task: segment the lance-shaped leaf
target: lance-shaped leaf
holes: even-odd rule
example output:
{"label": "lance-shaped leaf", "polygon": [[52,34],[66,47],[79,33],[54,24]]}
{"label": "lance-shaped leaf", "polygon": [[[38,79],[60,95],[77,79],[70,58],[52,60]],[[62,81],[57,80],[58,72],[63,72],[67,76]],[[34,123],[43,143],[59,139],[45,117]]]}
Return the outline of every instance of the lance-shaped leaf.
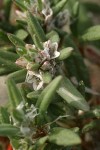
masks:
{"label": "lance-shaped leaf", "polygon": [[22,111],[16,110],[18,109],[13,109],[12,111],[12,115],[15,120],[19,122],[22,122],[23,121],[25,116],[24,117],[24,112]]}
{"label": "lance-shaped leaf", "polygon": [[96,25],[96,26],[91,27],[86,31],[87,32],[83,34],[81,38],[83,41],[91,41],[100,40],[100,25]]}
{"label": "lance-shaped leaf", "polygon": [[81,143],[81,140],[79,136],[74,132],[69,129],[59,128],[61,127],[56,127],[52,129],[48,138],[48,141],[57,145],[62,146],[69,146],[76,145]]}
{"label": "lance-shaped leaf", "polygon": [[2,30],[0,28],[0,44],[10,43],[9,42],[9,40],[6,33]]}
{"label": "lance-shaped leaf", "polygon": [[41,50],[43,50],[43,46],[39,39],[35,34],[33,37],[35,46]]}
{"label": "lance-shaped leaf", "polygon": [[65,78],[64,79],[62,83],[57,91],[57,92],[67,103],[76,108],[84,111],[88,111],[89,110],[89,106],[85,99],[84,98],[73,85],[70,81],[69,79]]}
{"label": "lance-shaped leaf", "polygon": [[65,48],[60,51],[60,56],[58,58],[59,60],[63,60],[68,58],[71,54],[73,50],[73,48],[71,47],[67,47],[69,48]]}
{"label": "lance-shaped leaf", "polygon": [[18,59],[18,55],[14,53],[2,50],[0,50],[0,57],[2,57],[3,58],[14,62]]}
{"label": "lance-shaped leaf", "polygon": [[20,47],[23,46],[21,47],[25,46],[25,43],[20,39],[16,36],[12,34],[8,33],[8,37],[11,42],[17,47]]}
{"label": "lance-shaped leaf", "polygon": [[10,123],[9,118],[9,113],[7,112],[7,108],[1,107],[0,110],[0,114],[1,122],[4,123]]}
{"label": "lance-shaped leaf", "polygon": [[39,39],[42,43],[43,42],[46,41],[46,37],[44,32],[36,17],[34,16],[29,12],[27,14],[28,24],[31,29],[31,31],[33,31],[32,35],[33,33],[33,35],[36,34],[36,35]]}
{"label": "lance-shaped leaf", "polygon": [[35,91],[31,92],[27,94],[27,98],[32,99],[33,99],[33,100],[38,98],[40,93],[39,91]]}
{"label": "lance-shaped leaf", "polygon": [[16,35],[19,39],[23,40],[27,38],[28,34],[25,30],[21,29],[19,29],[18,31],[17,29]]}
{"label": "lance-shaped leaf", "polygon": [[11,69],[13,68],[3,67],[0,66],[0,75],[5,75],[14,71],[14,70]]}
{"label": "lance-shaped leaf", "polygon": [[25,81],[27,70],[26,69],[22,69],[22,70],[17,71],[11,74],[6,78],[9,79],[13,79],[16,83],[20,83]]}
{"label": "lance-shaped leaf", "polygon": [[6,82],[8,89],[8,95],[10,103],[12,107],[12,108],[18,106],[23,99],[20,93],[18,88],[17,87],[13,79],[8,79]]}
{"label": "lance-shaped leaf", "polygon": [[52,42],[56,42],[59,43],[60,39],[60,38],[57,32],[56,31],[52,31],[50,32],[46,35],[47,39],[48,39]]}
{"label": "lance-shaped leaf", "polygon": [[44,143],[45,145],[46,140],[47,142],[48,136],[46,136],[41,138],[36,142],[34,149],[35,150],[37,150],[43,146]]}
{"label": "lance-shaped leaf", "polygon": [[53,14],[54,16],[58,14],[64,7],[66,4],[68,0],[62,0],[58,2],[52,9],[53,10]]}
{"label": "lance-shaped leaf", "polygon": [[37,106],[39,109],[39,113],[40,115],[38,117],[40,122],[39,123],[41,123],[41,121],[42,121],[44,117],[43,114],[45,114],[45,112],[46,112],[49,105],[52,101],[53,99],[53,97],[56,91],[59,86],[60,83],[62,79],[62,76],[59,76],[55,78],[42,92],[39,97],[39,98],[37,102]]}
{"label": "lance-shaped leaf", "polygon": [[8,68],[10,70],[16,71],[20,69],[22,69],[14,63],[10,61],[0,57],[0,66]]}
{"label": "lance-shaped leaf", "polygon": [[14,1],[19,8],[23,11],[26,11],[27,10],[27,6],[26,8],[24,1],[14,0]]}
{"label": "lance-shaped leaf", "polygon": [[62,76],[59,76],[57,77],[44,89],[39,97],[38,101],[37,102],[37,107],[40,107],[40,110],[38,111],[43,112],[41,111],[45,112],[52,99],[52,97],[56,91],[62,79]]}
{"label": "lance-shaped leaf", "polygon": [[87,68],[84,63],[83,59],[80,53],[79,52],[79,51],[76,45],[70,36],[66,35],[64,41],[63,45],[66,47],[66,46],[69,47],[73,47],[74,49],[73,53],[72,54],[69,58],[64,61],[66,63],[64,63],[66,68],[67,68],[69,76],[72,77],[76,77],[77,81],[80,82],[78,81],[83,80],[83,82],[84,82],[86,86],[90,87],[90,83],[89,76]]}
{"label": "lance-shaped leaf", "polygon": [[38,4],[38,8],[41,12],[42,8],[42,0],[37,0]]}
{"label": "lance-shaped leaf", "polygon": [[19,128],[16,127],[12,125],[8,124],[3,124],[1,125],[0,126],[0,136],[5,136],[10,137],[19,135],[20,131]]}

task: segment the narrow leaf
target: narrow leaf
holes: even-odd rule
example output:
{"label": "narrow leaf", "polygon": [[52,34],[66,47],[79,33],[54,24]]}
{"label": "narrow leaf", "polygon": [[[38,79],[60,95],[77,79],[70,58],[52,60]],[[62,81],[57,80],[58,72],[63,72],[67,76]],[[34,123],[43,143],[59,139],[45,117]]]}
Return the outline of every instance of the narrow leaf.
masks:
{"label": "narrow leaf", "polygon": [[29,27],[30,25],[30,29],[31,27],[34,33],[32,34],[36,34],[36,35],[39,39],[42,43],[43,42],[46,41],[46,37],[44,32],[37,19],[37,18],[30,13],[28,12],[27,16],[28,22]]}
{"label": "narrow leaf", "polygon": [[64,7],[68,1],[69,0],[62,0],[56,4],[52,9],[53,10],[53,14],[54,16],[58,14]]}
{"label": "narrow leaf", "polygon": [[83,34],[81,39],[84,41],[91,41],[100,40],[100,25],[96,25],[96,26],[91,27],[85,32],[87,33],[84,33],[84,36]]}
{"label": "narrow leaf", "polygon": [[73,50],[73,48],[71,47],[67,47],[69,48],[65,48],[60,51],[60,56],[58,58],[59,60],[63,60],[68,58],[71,54]]}
{"label": "narrow leaf", "polygon": [[25,43],[20,39],[16,36],[12,34],[9,33],[8,36],[9,39],[16,47],[25,46]]}
{"label": "narrow leaf", "polygon": [[25,81],[27,71],[25,70],[27,69],[24,69],[17,71],[11,74],[6,78],[9,79],[13,79],[16,83],[20,83]]}
{"label": "narrow leaf", "polygon": [[9,123],[10,122],[9,119],[9,113],[7,112],[7,108],[1,107],[0,110],[0,117],[1,115],[0,119],[1,117],[1,122],[4,123]]}
{"label": "narrow leaf", "polygon": [[76,108],[79,109],[86,111],[90,110],[89,109],[89,106],[85,99],[84,98],[77,90],[70,81],[69,79],[65,78],[64,79],[61,86],[59,88],[57,92],[67,103]]}
{"label": "narrow leaf", "polygon": [[8,95],[10,103],[13,109],[14,106],[14,108],[20,104],[20,103],[23,99],[19,91],[19,90],[16,85],[13,79],[8,79],[6,82],[8,89]]}
{"label": "narrow leaf", "polygon": [[52,129],[48,138],[49,142],[53,143],[60,146],[69,146],[76,145],[81,143],[81,140],[77,134],[69,129],[59,128],[61,127],[57,127]]}
{"label": "narrow leaf", "polygon": [[5,136],[10,137],[18,135],[20,130],[16,127],[12,125],[8,124],[3,124],[1,125],[0,126],[0,134],[1,136]]}

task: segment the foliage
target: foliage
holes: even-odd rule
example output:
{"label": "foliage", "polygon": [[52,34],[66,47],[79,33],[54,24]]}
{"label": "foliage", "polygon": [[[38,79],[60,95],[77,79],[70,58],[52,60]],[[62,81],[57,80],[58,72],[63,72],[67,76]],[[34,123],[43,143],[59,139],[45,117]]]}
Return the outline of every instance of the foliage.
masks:
{"label": "foliage", "polygon": [[[100,39],[100,25],[90,27],[89,19],[83,17],[84,10],[89,11],[85,4],[80,4],[78,0],[71,1],[65,0],[59,1],[61,0],[27,0],[23,1],[15,0],[14,1],[6,0],[4,4],[5,13],[4,14],[5,19],[0,24],[0,75],[8,75],[6,82],[9,100],[6,106],[0,108],[0,135],[8,137],[14,150],[53,150],[55,149],[60,150],[71,149],[75,147],[79,149],[82,141],[81,136],[86,132],[94,128],[96,128],[100,117],[100,108],[91,108],[88,103],[89,97],[86,90],[91,88],[88,71],[83,58],[80,52],[80,46],[84,46],[85,42],[92,41]],[[10,10],[14,6],[17,22],[14,26],[10,22]],[[93,120],[84,126],[83,121],[88,118]],[[9,25],[5,28],[2,24],[6,24],[6,20]]]}

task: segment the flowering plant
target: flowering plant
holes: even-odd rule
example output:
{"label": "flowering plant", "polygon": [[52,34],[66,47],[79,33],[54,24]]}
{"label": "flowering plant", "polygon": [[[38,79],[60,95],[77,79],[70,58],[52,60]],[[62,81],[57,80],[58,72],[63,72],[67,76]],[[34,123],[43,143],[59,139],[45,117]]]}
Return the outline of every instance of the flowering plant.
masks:
{"label": "flowering plant", "polygon": [[[71,3],[66,0],[36,0],[23,0],[25,1],[14,0],[13,4],[14,6],[15,17],[18,25],[14,26],[13,34],[11,33],[6,34],[3,30],[0,30],[0,34],[3,38],[1,45],[4,50],[0,50],[0,75],[9,74],[6,81],[9,101],[6,106],[0,108],[0,135],[8,137],[10,141],[10,145],[8,146],[8,150],[12,148],[14,150],[58,150],[81,149],[82,141],[81,136],[87,132],[92,128],[96,127],[97,123],[100,123],[99,119],[100,115],[100,108],[90,108],[88,101],[90,97],[90,93],[99,95],[99,93],[91,89],[88,71],[80,52],[81,48],[80,44],[84,47],[84,42],[87,41],[96,40],[100,38],[100,34],[92,35],[92,28],[88,29],[87,32],[81,35],[79,25],[79,18],[79,12],[80,4],[78,0]],[[94,32],[100,31],[100,27],[99,26],[92,27]],[[85,118],[91,119],[92,121],[84,125]],[[9,2],[10,6],[12,6],[12,2]],[[69,9],[73,4],[72,10]],[[3,46],[6,45],[6,48]]]}

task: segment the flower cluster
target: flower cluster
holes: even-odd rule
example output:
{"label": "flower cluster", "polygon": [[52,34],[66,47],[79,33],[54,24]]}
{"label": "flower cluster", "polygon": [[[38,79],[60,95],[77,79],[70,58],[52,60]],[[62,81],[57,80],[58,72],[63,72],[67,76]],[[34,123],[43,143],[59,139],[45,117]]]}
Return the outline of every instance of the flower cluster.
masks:
{"label": "flower cluster", "polygon": [[[43,78],[43,76],[44,72],[48,72],[51,76],[52,79],[54,77],[56,72],[57,64],[55,59],[60,56],[60,52],[56,51],[58,50],[58,43],[56,42],[53,43],[49,40],[43,43],[43,50],[37,49],[35,46],[35,45],[26,44],[27,55],[30,57],[30,61],[28,60],[24,57],[19,58],[16,62],[16,64],[20,65],[21,66],[26,68],[27,69],[26,82],[30,84],[32,84],[33,88],[35,91],[40,89],[43,88],[44,83]],[[33,52],[33,51],[35,51],[34,55]],[[36,66],[36,68],[33,67]]]}
{"label": "flower cluster", "polygon": [[[29,4],[25,3],[25,5],[30,12],[34,15],[35,15],[40,18],[44,20],[45,23],[50,21],[52,17],[53,13],[52,9],[50,7],[50,2],[47,0],[42,0],[42,10],[39,10],[38,7],[38,2],[36,1],[34,1],[34,5],[33,6],[33,2]],[[17,15],[19,19],[21,19],[25,20],[27,17],[27,11],[23,12],[19,10],[16,10],[16,15]]]}

